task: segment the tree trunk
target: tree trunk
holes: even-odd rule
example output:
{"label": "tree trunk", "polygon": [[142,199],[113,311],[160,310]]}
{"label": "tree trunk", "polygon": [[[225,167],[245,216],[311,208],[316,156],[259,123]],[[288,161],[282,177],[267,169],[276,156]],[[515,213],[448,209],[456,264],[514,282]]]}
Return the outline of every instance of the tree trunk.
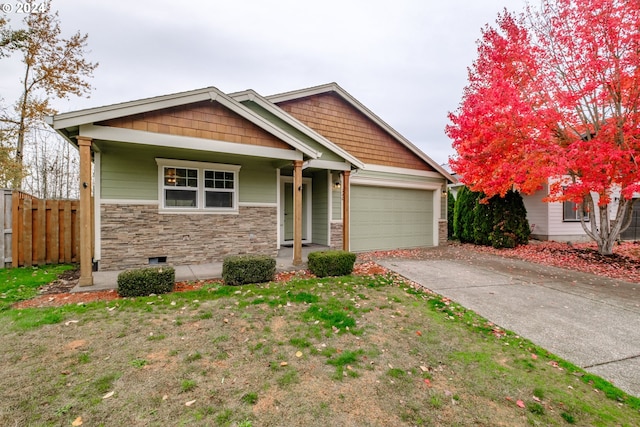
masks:
{"label": "tree trunk", "polygon": [[[602,255],[612,255],[614,246],[620,235],[620,233],[628,228],[631,222],[631,215],[633,204],[633,200],[620,197],[615,218],[612,222],[610,219],[609,212],[609,205],[597,206],[593,203],[593,199],[590,195],[584,198],[588,205],[589,211],[589,228],[584,220],[583,216],[581,216],[581,224],[586,234],[596,242],[598,248],[598,252]],[[599,220],[597,224],[595,210],[598,210],[599,216]]]}

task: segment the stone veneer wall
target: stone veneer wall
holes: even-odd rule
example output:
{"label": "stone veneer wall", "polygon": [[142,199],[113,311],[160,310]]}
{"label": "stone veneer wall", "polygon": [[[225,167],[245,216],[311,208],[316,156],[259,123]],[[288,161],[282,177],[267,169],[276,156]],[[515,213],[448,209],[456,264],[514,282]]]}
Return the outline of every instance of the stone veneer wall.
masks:
{"label": "stone veneer wall", "polygon": [[441,220],[443,219],[439,220],[439,245],[443,245],[447,244],[448,238],[448,226],[447,220]]}
{"label": "stone veneer wall", "polygon": [[342,250],[343,246],[342,240],[343,232],[342,222],[336,223],[338,222],[331,222],[330,227],[330,233],[331,231],[330,239],[331,237],[330,244],[331,242],[330,248],[333,249]]}
{"label": "stone veneer wall", "polygon": [[149,258],[166,256],[168,265],[199,264],[222,261],[226,256],[241,254],[262,254],[275,257],[277,253],[277,207],[239,207],[239,214],[159,214],[157,205],[104,204],[100,207],[101,219],[101,259],[99,265],[100,270],[116,270],[148,266]]}

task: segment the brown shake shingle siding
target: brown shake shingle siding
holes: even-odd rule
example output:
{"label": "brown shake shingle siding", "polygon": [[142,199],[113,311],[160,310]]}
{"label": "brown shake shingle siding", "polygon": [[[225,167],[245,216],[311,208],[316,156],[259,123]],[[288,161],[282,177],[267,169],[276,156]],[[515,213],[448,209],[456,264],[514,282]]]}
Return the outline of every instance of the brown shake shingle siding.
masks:
{"label": "brown shake shingle siding", "polygon": [[239,115],[216,102],[205,101],[178,107],[169,108],[100,122],[96,125],[116,127],[150,132],[215,140],[284,149],[292,149],[289,145]]}
{"label": "brown shake shingle siding", "polygon": [[434,171],[431,167],[409,149],[386,132],[379,126],[335,93],[324,93],[293,100],[280,102],[276,104],[286,112],[353,155],[360,160],[366,163],[429,171]]}

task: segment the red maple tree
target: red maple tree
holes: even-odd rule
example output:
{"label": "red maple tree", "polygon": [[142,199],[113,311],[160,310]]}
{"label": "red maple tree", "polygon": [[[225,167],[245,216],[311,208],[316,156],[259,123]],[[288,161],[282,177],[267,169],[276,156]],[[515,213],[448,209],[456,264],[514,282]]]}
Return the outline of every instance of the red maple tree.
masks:
{"label": "red maple tree", "polygon": [[514,189],[528,195],[549,185],[548,201],[572,201],[587,206],[588,222],[580,214],[583,230],[596,242],[600,253],[611,254],[617,237],[630,224],[634,193],[640,190],[639,164],[640,150],[640,0],[542,0],[540,8],[529,7],[517,15],[505,10],[498,17],[495,27],[486,26],[478,43],[478,57],[469,71],[469,79],[458,110],[449,114],[451,124],[445,129],[458,155],[450,159],[450,164],[472,190],[483,192],[488,198]]}

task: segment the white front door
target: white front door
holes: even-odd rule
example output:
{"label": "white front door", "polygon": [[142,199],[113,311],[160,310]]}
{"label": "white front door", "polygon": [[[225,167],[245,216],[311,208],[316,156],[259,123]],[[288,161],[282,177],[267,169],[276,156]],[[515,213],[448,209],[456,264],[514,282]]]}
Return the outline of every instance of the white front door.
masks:
{"label": "white front door", "polygon": [[[293,234],[294,230],[293,201],[293,178],[284,176],[281,179],[281,201],[281,209],[280,228],[281,244],[292,244],[294,238]],[[311,243],[311,178],[303,178],[302,195],[302,243]]]}

